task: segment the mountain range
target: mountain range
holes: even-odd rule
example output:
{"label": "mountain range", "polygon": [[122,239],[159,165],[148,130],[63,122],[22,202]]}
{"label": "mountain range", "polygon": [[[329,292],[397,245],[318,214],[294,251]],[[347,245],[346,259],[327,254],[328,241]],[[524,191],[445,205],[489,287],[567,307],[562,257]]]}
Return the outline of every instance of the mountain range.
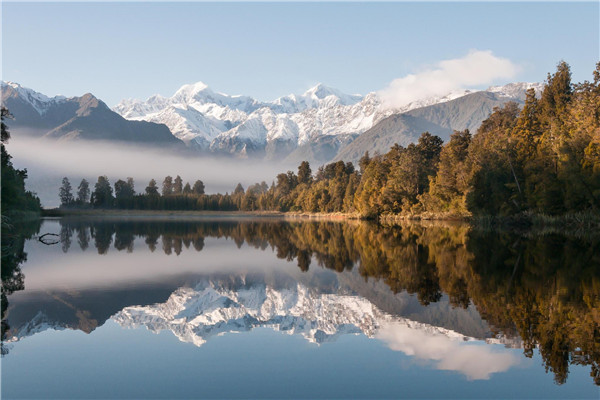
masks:
{"label": "mountain range", "polygon": [[183,142],[172,135],[167,125],[144,121],[130,121],[113,112],[106,104],[88,92],[80,97],[67,98],[63,96],[49,97],[12,82],[2,82],[1,86],[2,94],[2,105],[8,108],[13,117],[8,123],[11,132],[43,137],[60,140],[98,140],[122,142],[131,142],[141,144],[154,144],[172,146],[176,148],[184,148]]}
{"label": "mountain range", "polygon": [[2,102],[15,117],[10,127],[30,134],[63,140],[86,139],[133,142],[162,146],[166,144],[189,149],[201,155],[213,155],[292,162],[307,160],[318,165],[334,160],[356,161],[367,151],[384,153],[395,143],[406,145],[417,140],[422,132],[429,131],[447,141],[453,130],[476,129],[495,107],[510,101],[523,102],[526,90],[533,87],[539,94],[543,85],[534,83],[513,83],[502,86],[491,87],[484,91],[457,90],[444,96],[427,98],[393,109],[386,106],[375,91],[366,95],[349,95],[320,84],[299,95],[288,95],[269,102],[262,102],[247,96],[233,96],[213,91],[202,82],[182,86],[171,98],[156,95],[144,100],[123,100],[112,109],[89,93],[79,97],[66,98],[62,96],[49,97],[11,82],[2,82]]}

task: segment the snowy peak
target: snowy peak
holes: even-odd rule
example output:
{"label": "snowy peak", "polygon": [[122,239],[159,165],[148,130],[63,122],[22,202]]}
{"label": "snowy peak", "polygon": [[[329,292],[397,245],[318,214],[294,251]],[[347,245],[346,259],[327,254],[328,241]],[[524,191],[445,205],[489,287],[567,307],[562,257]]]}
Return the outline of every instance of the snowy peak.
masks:
{"label": "snowy peak", "polygon": [[363,96],[359,95],[348,95],[336,89],[328,87],[321,83],[305,91],[302,95],[292,94],[281,97],[270,103],[267,106],[280,113],[287,113],[289,114],[302,112],[314,108],[333,107],[337,105],[348,106],[353,105],[363,100]]}
{"label": "snowy peak", "polygon": [[200,81],[193,84],[187,84],[182,86],[171,98],[167,99],[167,103],[171,105],[180,105],[186,107],[194,107],[199,108],[198,105],[214,104],[223,107],[227,107],[233,110],[238,110],[246,112],[251,112],[261,106],[259,102],[248,96],[233,95],[233,96],[222,93],[217,93],[212,90],[203,82]]}
{"label": "snowy peak", "polygon": [[192,84],[185,84],[175,93],[174,97],[182,96],[192,98],[197,94],[204,91],[210,91],[208,85],[203,82],[199,81]]}
{"label": "snowy peak", "polygon": [[59,96],[49,97],[43,94],[22,86],[18,83],[1,81],[2,101],[4,103],[6,98],[11,97],[19,98],[25,102],[30,104],[41,116],[52,106],[63,102],[68,99],[64,96]]}
{"label": "snowy peak", "polygon": [[350,95],[343,93],[339,90],[328,87],[321,83],[320,83],[305,92],[304,95],[306,97],[310,97],[316,99],[322,100],[328,97],[333,96],[339,99],[340,104],[347,105],[352,105],[362,100],[364,96],[358,95]]}
{"label": "snowy peak", "polygon": [[503,97],[507,97],[519,99],[525,99],[525,92],[530,89],[534,89],[537,97],[539,97],[544,87],[543,83],[516,82],[500,86],[490,86],[486,91],[494,93],[499,95]]}
{"label": "snowy peak", "polygon": [[323,99],[328,96],[332,95],[336,95],[336,93],[337,92],[321,83],[320,83],[315,86],[307,90],[304,94],[304,96],[311,97],[315,97],[319,99]]}

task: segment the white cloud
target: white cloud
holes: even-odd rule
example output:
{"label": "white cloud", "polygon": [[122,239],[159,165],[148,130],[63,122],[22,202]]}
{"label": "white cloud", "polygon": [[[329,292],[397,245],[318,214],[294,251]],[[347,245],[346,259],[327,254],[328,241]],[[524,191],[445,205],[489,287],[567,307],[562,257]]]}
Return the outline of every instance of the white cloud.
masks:
{"label": "white cloud", "polygon": [[387,87],[378,93],[386,106],[390,108],[398,108],[418,100],[435,96],[443,96],[457,89],[476,87],[482,85],[488,85],[499,79],[512,79],[519,71],[519,67],[509,60],[505,58],[496,57],[491,51],[472,50],[463,58],[444,60],[438,63],[434,69],[428,69],[393,80]]}
{"label": "white cloud", "polygon": [[503,349],[499,351],[492,346],[474,342],[467,342],[438,333],[431,333],[409,327],[399,323],[388,323],[379,330],[376,337],[386,343],[390,349],[403,352],[420,360],[431,361],[435,362],[435,367],[440,370],[448,370],[460,372],[472,380],[487,380],[492,373],[503,372],[519,363],[519,358],[509,350]]}

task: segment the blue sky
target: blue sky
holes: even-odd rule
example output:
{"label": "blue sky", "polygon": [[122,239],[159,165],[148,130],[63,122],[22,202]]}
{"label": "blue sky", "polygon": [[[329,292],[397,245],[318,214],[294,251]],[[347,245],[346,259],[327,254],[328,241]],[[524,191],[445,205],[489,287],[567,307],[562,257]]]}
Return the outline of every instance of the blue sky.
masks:
{"label": "blue sky", "polygon": [[112,106],[123,98],[145,98],[156,93],[170,95],[185,83],[203,81],[216,91],[250,95],[261,100],[270,100],[289,93],[301,93],[319,81],[348,93],[364,93],[382,89],[395,79],[436,66],[440,61],[464,57],[472,50],[491,51],[494,56],[509,60],[519,68],[514,77],[494,79],[499,84],[514,81],[542,81],[561,58],[571,64],[574,82],[590,78],[599,56],[599,6],[597,2],[577,3],[498,3],[478,2],[456,3],[210,3],[2,3],[2,79],[18,82],[48,95],[63,94],[69,96],[92,92]]}

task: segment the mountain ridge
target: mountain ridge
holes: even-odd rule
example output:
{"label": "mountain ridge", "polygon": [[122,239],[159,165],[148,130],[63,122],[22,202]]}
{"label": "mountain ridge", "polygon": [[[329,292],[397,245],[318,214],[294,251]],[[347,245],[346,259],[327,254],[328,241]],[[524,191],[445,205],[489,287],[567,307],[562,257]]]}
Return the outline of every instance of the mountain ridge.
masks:
{"label": "mountain ridge", "polygon": [[[482,92],[463,89],[453,91],[443,96],[432,97],[418,100],[396,109],[387,108],[375,91],[364,95],[348,95],[320,83],[299,95],[295,94],[280,97],[270,102],[261,102],[246,96],[232,96],[214,92],[203,82],[181,86],[171,98],[155,95],[146,100],[125,100],[113,108],[126,118],[165,123],[175,135],[188,144],[204,152],[249,158],[284,159],[290,162],[297,162],[306,159],[311,162],[324,163],[351,153],[353,157],[344,161],[356,161],[357,144],[345,152],[345,148],[351,146],[351,142],[388,117],[459,100],[477,93],[489,93],[499,105],[511,99],[522,103],[527,89],[534,88],[539,92],[542,85],[535,83],[512,83],[501,86],[492,86]],[[437,130],[432,126],[433,133],[441,132],[445,138],[455,129],[476,128],[493,108],[486,105],[480,113],[470,112],[471,123],[466,124],[458,118],[450,116],[461,123],[450,123],[442,121],[440,116],[412,115],[428,121],[435,126],[441,126]],[[422,131],[412,132],[421,128],[417,125],[386,141],[398,142],[405,145],[416,140]]]}
{"label": "mountain ridge", "polygon": [[50,97],[12,82],[2,82],[2,105],[8,108],[13,116],[10,125],[11,131],[58,140],[103,140],[123,142],[131,142],[150,145],[156,144],[173,146],[175,148],[184,148],[183,142],[173,136],[166,125],[143,121],[129,121],[113,111],[101,100],[90,93],[69,98],[62,96]]}
{"label": "mountain ridge", "polygon": [[447,140],[453,130],[476,129],[495,107],[510,101],[523,102],[526,89],[533,88],[539,94],[543,85],[535,83],[512,83],[501,86],[492,86],[483,91],[455,90],[446,95],[421,99],[395,109],[387,108],[375,91],[365,95],[348,95],[320,83],[299,95],[291,94],[265,103],[248,96],[227,94],[216,92],[203,82],[183,85],[170,98],[155,94],[146,100],[126,99],[112,109],[90,93],[79,97],[47,96],[12,82],[2,82],[2,101],[16,117],[10,128],[27,128],[36,135],[62,140],[86,139],[91,140],[127,141],[152,145],[170,144],[182,148],[187,147],[198,155],[210,155],[278,161],[288,164],[306,160],[319,165],[336,160],[356,162],[367,151],[384,153],[395,143],[405,146],[416,141],[422,132],[428,131]]}

